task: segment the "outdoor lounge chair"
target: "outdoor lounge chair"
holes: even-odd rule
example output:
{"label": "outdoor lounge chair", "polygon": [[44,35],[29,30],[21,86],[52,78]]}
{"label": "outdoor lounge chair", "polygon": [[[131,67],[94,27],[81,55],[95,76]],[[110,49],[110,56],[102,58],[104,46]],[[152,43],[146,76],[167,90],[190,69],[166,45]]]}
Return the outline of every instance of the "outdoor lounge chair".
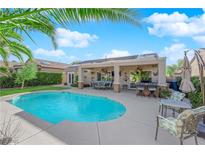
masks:
{"label": "outdoor lounge chair", "polygon": [[183,143],[184,139],[186,139],[190,137],[194,136],[195,140],[195,144],[198,144],[197,137],[197,119],[195,115],[193,110],[186,110],[179,114],[177,118],[169,117],[166,118],[159,115],[157,117],[157,124],[156,131],[155,140],[157,140],[158,132],[159,127],[164,129],[166,130],[172,135],[178,138],[179,138],[181,146]]}

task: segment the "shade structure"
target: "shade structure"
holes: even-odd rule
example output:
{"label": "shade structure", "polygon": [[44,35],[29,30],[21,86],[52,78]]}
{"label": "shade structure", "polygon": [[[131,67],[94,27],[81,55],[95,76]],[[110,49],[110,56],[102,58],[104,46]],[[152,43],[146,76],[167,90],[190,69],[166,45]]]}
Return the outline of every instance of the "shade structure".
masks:
{"label": "shade structure", "polygon": [[181,83],[180,88],[179,88],[182,92],[187,93],[194,91],[195,91],[195,89],[191,81],[191,69],[190,64],[188,58],[186,54],[186,53],[185,51],[184,61],[182,71],[182,79]]}

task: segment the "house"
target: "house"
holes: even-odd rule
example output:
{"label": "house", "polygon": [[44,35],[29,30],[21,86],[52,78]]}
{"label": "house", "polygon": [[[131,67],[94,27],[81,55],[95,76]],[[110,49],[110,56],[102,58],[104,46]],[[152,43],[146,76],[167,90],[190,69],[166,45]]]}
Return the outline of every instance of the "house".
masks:
{"label": "house", "polygon": [[75,76],[78,76],[78,84],[79,88],[83,88],[85,85],[89,84],[94,81],[99,81],[109,77],[113,82],[114,91],[116,92],[120,92],[121,86],[124,84],[128,84],[129,88],[132,88],[132,84],[133,82],[131,78],[131,73],[133,72],[140,71],[147,72],[149,75],[150,79],[152,82],[156,82],[160,85],[165,86],[166,84],[166,78],[165,74],[166,64],[166,58],[164,57],[160,57],[156,54],[144,54],[142,55],[137,55],[122,57],[113,58],[109,58],[93,60],[84,61],[74,65],[69,66],[66,70],[67,77],[67,81],[68,85],[72,84],[75,80]]}
{"label": "house", "polygon": [[[57,73],[62,73],[63,75],[63,79],[62,83],[66,82],[66,80],[65,71],[68,66],[68,64],[64,63],[56,62],[47,60],[39,59],[34,59],[34,61],[37,65],[38,71],[40,72]],[[14,61],[12,61],[7,64],[9,64],[9,68],[13,71],[17,71],[18,69],[22,67],[22,64],[18,62]],[[4,65],[2,61],[0,61],[1,66],[3,66]],[[25,62],[28,63],[29,63],[29,61]]]}
{"label": "house", "polygon": [[[47,60],[39,59],[34,59],[33,61],[35,62],[38,68],[38,71],[41,72],[57,73],[63,73],[68,66],[68,64],[64,63],[56,62]],[[16,69],[16,70],[20,68],[21,68],[22,65],[19,63],[15,65],[13,65],[14,69]],[[25,62],[28,63],[29,63],[29,61]]]}
{"label": "house", "polygon": [[[199,74],[198,62],[195,56],[194,55],[190,62],[191,72],[191,76],[197,76],[198,78]],[[182,68],[179,68],[175,70],[173,76],[174,78],[181,77],[182,73]],[[200,55],[204,62],[205,62],[205,48],[201,48],[198,50]],[[204,77],[205,75],[205,69],[204,71]]]}
{"label": "house", "polygon": [[[191,76],[199,76],[199,72],[198,63],[196,57],[194,56],[190,62],[192,73],[191,71]],[[205,63],[205,48],[201,48],[200,50],[199,48],[199,53]],[[204,71],[204,77],[205,75],[205,69]]]}

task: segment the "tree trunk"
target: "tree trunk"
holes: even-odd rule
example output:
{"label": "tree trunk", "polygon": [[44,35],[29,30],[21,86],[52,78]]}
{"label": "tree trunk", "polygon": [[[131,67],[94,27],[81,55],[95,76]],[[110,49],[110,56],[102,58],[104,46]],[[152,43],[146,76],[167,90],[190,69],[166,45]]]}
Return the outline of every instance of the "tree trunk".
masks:
{"label": "tree trunk", "polygon": [[22,81],[21,89],[25,88],[24,87],[24,82],[26,81]]}

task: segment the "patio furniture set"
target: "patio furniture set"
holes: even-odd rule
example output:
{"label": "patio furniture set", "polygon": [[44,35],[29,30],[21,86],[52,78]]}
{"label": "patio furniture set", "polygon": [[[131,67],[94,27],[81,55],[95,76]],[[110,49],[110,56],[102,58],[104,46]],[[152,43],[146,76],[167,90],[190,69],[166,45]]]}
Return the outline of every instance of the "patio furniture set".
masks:
{"label": "patio furniture set", "polygon": [[95,81],[97,82],[92,82],[91,85],[94,89],[112,89],[113,83],[113,81]]}
{"label": "patio furniture set", "polygon": [[145,83],[139,82],[140,83],[136,83],[136,85],[137,95],[146,96],[153,96],[158,97],[158,91],[157,93],[159,86],[158,88],[158,84],[154,82],[149,83]]}
{"label": "patio furniture set", "polygon": [[[170,97],[166,99],[161,99],[159,103],[159,112],[162,114],[157,116],[157,124],[156,129],[155,140],[157,140],[158,132],[158,128],[162,128],[166,130],[172,135],[176,137],[180,140],[180,144],[183,144],[183,141],[188,138],[193,137],[195,138],[195,144],[198,144],[197,139],[197,134],[198,134],[197,130],[197,126],[199,122],[205,114],[205,106],[202,106],[198,108],[192,110],[192,106],[189,100],[185,98],[185,94],[176,91],[172,91],[172,93]],[[173,112],[172,116],[167,117],[167,109],[171,109]],[[175,117],[175,112],[179,113],[179,114],[176,119]]]}

